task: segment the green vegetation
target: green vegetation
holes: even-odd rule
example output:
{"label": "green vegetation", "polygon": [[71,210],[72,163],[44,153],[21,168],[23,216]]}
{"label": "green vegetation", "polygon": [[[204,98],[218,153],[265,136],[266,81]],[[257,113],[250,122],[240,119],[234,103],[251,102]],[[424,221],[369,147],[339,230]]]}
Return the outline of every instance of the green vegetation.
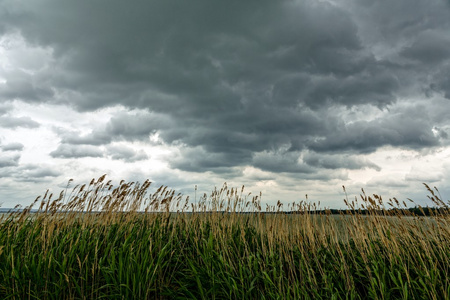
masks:
{"label": "green vegetation", "polygon": [[[77,186],[70,193],[62,192],[55,200],[50,194],[36,200],[37,212],[33,213],[30,206],[23,210],[4,214],[0,222],[0,299],[290,299],[450,299],[450,244],[449,207],[433,189],[427,188],[437,209],[431,210],[431,217],[419,217],[402,208],[396,199],[387,201],[390,209],[385,209],[381,197],[362,194],[359,200],[345,200],[349,208],[347,215],[331,215],[329,211],[314,213],[317,207],[305,203],[289,204],[289,210],[298,213],[284,214],[281,203],[273,207],[261,208],[259,196],[253,197],[243,194],[243,189],[223,188],[203,197],[194,204],[162,186],[153,194],[147,194],[150,183],[122,183],[115,189],[103,176],[87,185]],[[358,209],[367,210],[365,215],[359,214]]]}

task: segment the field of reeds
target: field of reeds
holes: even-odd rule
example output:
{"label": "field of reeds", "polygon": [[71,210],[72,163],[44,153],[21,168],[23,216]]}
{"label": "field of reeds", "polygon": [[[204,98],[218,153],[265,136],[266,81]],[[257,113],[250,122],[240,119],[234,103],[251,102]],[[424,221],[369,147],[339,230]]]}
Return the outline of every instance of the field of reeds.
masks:
{"label": "field of reeds", "polygon": [[384,202],[378,195],[367,196],[364,192],[355,200],[344,199],[349,209],[336,216],[305,202],[261,207],[261,197],[244,193],[243,187],[238,189],[223,187],[192,202],[164,186],[149,195],[150,182],[138,183],[121,182],[116,188],[102,177],[87,184],[64,190],[58,195],[47,194],[37,198],[32,206],[2,215],[0,222],[0,299],[301,299],[450,299],[450,226],[449,204],[443,201],[437,190],[427,187],[435,209],[429,217],[417,216],[404,209],[408,205],[395,199]]}

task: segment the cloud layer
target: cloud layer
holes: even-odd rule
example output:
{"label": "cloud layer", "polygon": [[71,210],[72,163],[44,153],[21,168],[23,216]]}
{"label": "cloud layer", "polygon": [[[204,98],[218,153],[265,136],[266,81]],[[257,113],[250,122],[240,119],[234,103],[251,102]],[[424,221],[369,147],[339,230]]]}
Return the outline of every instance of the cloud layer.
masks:
{"label": "cloud layer", "polygon": [[[2,144],[1,167],[20,168],[19,154],[2,154],[32,150],[25,141],[12,139],[15,131],[51,132],[57,143],[43,155],[51,164],[62,165],[95,158],[102,162],[136,164],[159,160],[170,174],[182,172],[201,180],[203,173],[216,180],[245,179],[245,170],[258,170],[282,186],[288,185],[286,177],[295,180],[351,181],[354,172],[379,173],[385,172],[385,163],[371,161],[385,148],[395,152],[412,151],[425,155],[448,149],[450,126],[450,3],[442,0],[421,1],[397,0],[372,3],[351,0],[343,1],[236,1],[212,2],[207,0],[126,2],[117,0],[92,2],[41,0],[26,3],[22,1],[2,0],[0,4],[0,47],[0,125],[9,144]],[[41,117],[18,110],[19,104],[37,107],[49,107],[56,112],[61,106],[69,109],[84,121],[66,120],[50,113]],[[169,152],[164,156],[153,155],[152,151]],[[414,175],[402,176],[407,180],[420,178]]]}

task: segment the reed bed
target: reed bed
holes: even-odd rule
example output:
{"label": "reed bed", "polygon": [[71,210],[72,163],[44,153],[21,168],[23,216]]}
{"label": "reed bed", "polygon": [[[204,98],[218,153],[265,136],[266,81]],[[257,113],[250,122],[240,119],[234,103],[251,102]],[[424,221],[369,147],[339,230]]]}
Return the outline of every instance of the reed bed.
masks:
{"label": "reed bed", "polygon": [[156,192],[149,194],[150,182],[139,183],[122,181],[116,188],[103,176],[87,184],[64,190],[57,196],[47,193],[25,209],[4,214],[0,221],[0,299],[272,299],[450,299],[450,247],[449,204],[442,200],[437,190],[426,186],[435,209],[430,217],[417,216],[404,209],[407,205],[394,198],[385,203],[378,195],[367,196],[363,191],[360,198],[354,200],[344,199],[349,209],[339,215],[332,215],[326,210],[318,211],[317,205],[304,202],[261,207],[261,197],[245,193],[243,188],[230,188],[225,185],[193,203],[165,187],[160,187]]}

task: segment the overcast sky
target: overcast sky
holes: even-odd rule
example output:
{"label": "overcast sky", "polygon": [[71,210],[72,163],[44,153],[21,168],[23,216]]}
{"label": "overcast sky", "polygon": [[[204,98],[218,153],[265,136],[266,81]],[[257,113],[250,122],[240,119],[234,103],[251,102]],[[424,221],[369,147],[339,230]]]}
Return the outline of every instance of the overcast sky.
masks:
{"label": "overcast sky", "polygon": [[0,0],[0,203],[5,207],[29,203],[48,188],[58,193],[72,177],[76,185],[105,174],[112,180],[143,181],[148,178],[156,186],[165,185],[192,196],[195,184],[201,193],[227,182],[230,187],[245,184],[247,192],[263,195],[263,200],[269,203],[306,200],[321,201],[322,206],[343,207],[342,184],[351,196],[359,194],[361,188],[384,197],[411,198],[422,204],[427,197],[422,182],[438,187],[446,200],[450,197],[450,3],[446,0],[319,0],[285,1],[261,0],[154,0],[144,1],[102,0],[86,1],[34,0]]}

